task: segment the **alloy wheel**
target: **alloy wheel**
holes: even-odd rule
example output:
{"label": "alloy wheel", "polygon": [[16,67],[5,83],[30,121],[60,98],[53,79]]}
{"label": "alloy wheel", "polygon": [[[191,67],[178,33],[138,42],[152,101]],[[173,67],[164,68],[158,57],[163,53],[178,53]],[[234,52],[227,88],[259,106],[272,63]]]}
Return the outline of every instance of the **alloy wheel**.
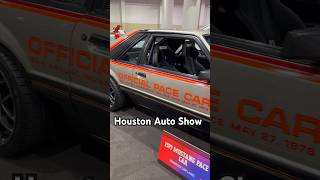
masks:
{"label": "alloy wheel", "polygon": [[4,145],[9,141],[13,134],[16,123],[16,113],[14,97],[9,85],[7,78],[5,77],[3,72],[0,72],[0,146]]}
{"label": "alloy wheel", "polygon": [[110,101],[110,109],[114,104],[116,99],[115,96],[114,88],[113,90],[111,83],[110,85],[110,91],[109,95]]}

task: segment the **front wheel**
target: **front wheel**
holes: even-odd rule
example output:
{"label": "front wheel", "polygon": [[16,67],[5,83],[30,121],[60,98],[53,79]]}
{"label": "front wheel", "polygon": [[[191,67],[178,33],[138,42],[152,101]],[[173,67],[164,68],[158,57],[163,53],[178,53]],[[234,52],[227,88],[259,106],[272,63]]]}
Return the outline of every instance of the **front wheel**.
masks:
{"label": "front wheel", "polygon": [[125,106],[126,104],[126,102],[125,97],[123,93],[120,89],[116,82],[111,78],[110,79],[110,90],[109,94],[110,104],[110,111],[115,111]]}
{"label": "front wheel", "polygon": [[15,58],[6,51],[0,48],[0,156],[10,156],[23,153],[38,143],[42,137],[43,111],[39,101],[31,89],[30,84],[31,84],[27,79],[26,74],[21,65],[17,63]]}

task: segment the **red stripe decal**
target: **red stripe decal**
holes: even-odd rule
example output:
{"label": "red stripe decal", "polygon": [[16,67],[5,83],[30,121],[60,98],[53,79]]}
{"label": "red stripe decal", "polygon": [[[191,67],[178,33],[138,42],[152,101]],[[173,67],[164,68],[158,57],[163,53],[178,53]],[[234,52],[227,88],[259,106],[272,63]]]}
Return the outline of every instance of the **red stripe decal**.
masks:
{"label": "red stripe decal", "polygon": [[66,16],[70,18],[83,19],[89,20],[94,22],[96,23],[100,23],[105,25],[109,24],[109,20],[105,18],[102,18],[89,15],[83,14],[78,13],[65,10],[47,6],[30,2],[28,2],[20,0],[6,0],[2,2],[7,2],[16,4],[19,8],[19,4],[20,5],[32,8],[38,9],[39,11],[40,12],[34,11],[37,13],[41,13],[40,11],[46,11],[57,14]]}
{"label": "red stripe decal", "polygon": [[318,68],[307,65],[300,64],[279,59],[265,56],[252,53],[234,49],[214,44],[215,45],[211,45],[212,51],[214,56],[214,51],[220,51],[225,53],[242,57],[248,58],[253,61],[256,61],[274,65],[279,66],[306,73],[317,74],[319,74],[320,73],[320,69]]}
{"label": "red stripe decal", "polygon": [[192,83],[204,85],[207,87],[210,87],[208,82],[206,82],[189,78],[184,77],[175,75],[172,74],[159,71],[150,69],[137,66],[124,63],[118,62],[119,61],[110,60],[110,64],[118,65],[129,68],[134,69],[141,70],[150,73],[155,74],[160,76],[164,76],[169,78],[178,80],[190,83]]}

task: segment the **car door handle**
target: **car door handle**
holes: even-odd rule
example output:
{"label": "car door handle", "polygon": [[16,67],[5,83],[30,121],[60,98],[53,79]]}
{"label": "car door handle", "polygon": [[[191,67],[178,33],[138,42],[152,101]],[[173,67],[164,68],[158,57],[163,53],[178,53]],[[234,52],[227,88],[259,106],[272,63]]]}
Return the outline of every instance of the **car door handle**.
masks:
{"label": "car door handle", "polygon": [[141,77],[146,78],[146,76],[147,78],[146,73],[140,72],[136,72],[136,76],[137,75]]}
{"label": "car door handle", "polygon": [[108,50],[107,45],[108,47],[108,41],[106,37],[96,34],[94,34],[90,36],[88,40],[88,47],[89,51],[95,54],[102,55],[108,55]]}

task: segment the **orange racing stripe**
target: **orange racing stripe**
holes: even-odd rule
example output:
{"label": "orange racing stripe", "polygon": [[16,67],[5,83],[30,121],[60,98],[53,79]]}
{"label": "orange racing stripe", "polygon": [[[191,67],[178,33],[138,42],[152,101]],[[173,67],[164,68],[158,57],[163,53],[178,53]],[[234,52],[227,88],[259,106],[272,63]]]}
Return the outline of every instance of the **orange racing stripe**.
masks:
{"label": "orange racing stripe", "polygon": [[110,60],[110,64],[115,65],[116,65],[132,69],[139,70],[150,73],[161,76],[177,80],[189,83],[203,85],[208,88],[210,87],[210,84],[207,82],[202,81],[193,79],[175,75],[168,73],[163,72],[138,66],[128,64],[124,63],[118,61]]}
{"label": "orange racing stripe", "polygon": [[279,59],[264,56],[238,50],[217,45],[212,45],[211,50],[212,54],[210,55],[214,58],[218,58],[215,60],[227,61],[255,68],[279,73],[284,71],[294,73],[298,78],[310,81],[317,83],[320,83],[320,69],[310,66],[286,61]]}

